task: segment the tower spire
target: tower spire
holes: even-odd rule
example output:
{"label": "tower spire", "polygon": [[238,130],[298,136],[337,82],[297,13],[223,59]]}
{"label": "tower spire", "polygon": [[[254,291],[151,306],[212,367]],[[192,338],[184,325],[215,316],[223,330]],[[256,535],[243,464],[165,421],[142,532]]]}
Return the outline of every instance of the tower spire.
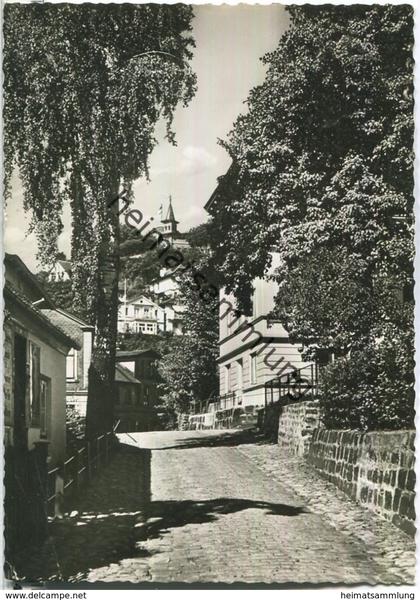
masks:
{"label": "tower spire", "polygon": [[179,223],[175,218],[175,217],[172,205],[172,198],[170,194],[169,199],[169,203],[167,213],[165,219],[162,219],[162,223],[172,223],[176,225]]}

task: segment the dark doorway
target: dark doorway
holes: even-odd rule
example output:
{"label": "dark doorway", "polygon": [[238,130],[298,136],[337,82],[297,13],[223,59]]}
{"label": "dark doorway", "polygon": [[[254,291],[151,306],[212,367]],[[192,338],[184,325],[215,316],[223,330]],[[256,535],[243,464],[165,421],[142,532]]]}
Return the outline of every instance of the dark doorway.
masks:
{"label": "dark doorway", "polygon": [[28,445],[28,435],[26,419],[26,400],[27,378],[27,339],[19,334],[15,334],[14,343],[14,444],[17,449],[27,449]]}

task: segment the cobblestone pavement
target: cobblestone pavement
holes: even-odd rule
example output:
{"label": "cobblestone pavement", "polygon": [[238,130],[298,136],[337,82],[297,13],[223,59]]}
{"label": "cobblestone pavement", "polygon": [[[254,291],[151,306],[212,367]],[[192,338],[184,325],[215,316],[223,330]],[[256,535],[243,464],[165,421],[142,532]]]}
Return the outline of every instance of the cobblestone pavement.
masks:
{"label": "cobblestone pavement", "polygon": [[275,444],[243,444],[238,449],[248,458],[252,460],[268,475],[281,482],[287,482],[287,486],[294,491],[309,510],[325,515],[331,525],[347,536],[359,539],[365,546],[367,554],[377,561],[390,576],[393,582],[410,584],[414,583],[416,561],[415,554],[415,541],[382,518],[349,499],[344,493],[331,483],[319,477],[303,458],[292,456]]}
{"label": "cobblestone pavement", "polygon": [[286,583],[409,583],[413,542],[393,527],[353,504],[323,481],[294,473],[293,461],[286,467],[284,459],[279,460],[279,449],[273,445],[247,443],[247,438],[232,432],[162,432],[135,434],[122,440],[131,445],[120,452],[108,468],[89,489],[77,506],[78,514],[54,526],[53,535],[43,549],[25,570],[27,579],[62,580],[71,582],[153,584],[171,582]]}

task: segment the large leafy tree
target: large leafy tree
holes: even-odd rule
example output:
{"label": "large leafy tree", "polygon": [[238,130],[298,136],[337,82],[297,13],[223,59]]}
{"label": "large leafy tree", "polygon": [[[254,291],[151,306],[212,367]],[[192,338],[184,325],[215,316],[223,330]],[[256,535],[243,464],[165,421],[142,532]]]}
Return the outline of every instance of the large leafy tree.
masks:
{"label": "large leafy tree", "polygon": [[[253,89],[248,98],[248,112],[237,119],[229,136],[222,142],[232,158],[233,166],[220,183],[220,196],[225,200],[214,205],[214,236],[215,258],[228,290],[234,291],[247,311],[253,278],[267,271],[273,249],[280,253],[281,265],[275,276],[280,288],[276,304],[277,315],[286,320],[291,333],[307,343],[308,348],[320,345],[340,354],[361,352],[368,347],[369,358],[376,355],[378,368],[372,378],[378,385],[386,362],[388,381],[398,381],[412,366],[412,325],[412,308],[395,310],[395,295],[412,284],[413,128],[413,12],[411,6],[313,6],[289,7],[291,23],[276,50],[262,58],[268,72],[263,84]],[[399,347],[404,349],[406,359],[396,356],[390,361],[390,336],[393,330],[406,337]],[[402,360],[406,366],[401,372],[396,365]],[[384,355],[381,359],[375,349],[382,347]],[[411,396],[405,396],[407,405],[411,405]],[[390,363],[396,364],[392,377]]]}
{"label": "large leafy tree", "polygon": [[112,203],[122,188],[130,192],[132,182],[147,173],[148,158],[156,143],[155,126],[159,119],[166,120],[168,140],[175,140],[171,125],[174,111],[179,102],[187,104],[195,90],[195,77],[188,66],[193,42],[190,34],[192,9],[185,5],[97,5],[93,4],[29,5],[14,4],[5,7],[4,31],[5,149],[6,179],[10,180],[13,169],[17,166],[24,191],[24,206],[32,215],[32,227],[39,241],[39,258],[44,262],[52,261],[57,251],[57,239],[63,227],[61,217],[63,204],[70,203],[72,218],[72,258],[76,306],[96,328],[96,342],[89,375],[89,394],[87,416],[87,436],[110,429],[113,423],[113,387],[118,291],[119,255],[118,202]]}

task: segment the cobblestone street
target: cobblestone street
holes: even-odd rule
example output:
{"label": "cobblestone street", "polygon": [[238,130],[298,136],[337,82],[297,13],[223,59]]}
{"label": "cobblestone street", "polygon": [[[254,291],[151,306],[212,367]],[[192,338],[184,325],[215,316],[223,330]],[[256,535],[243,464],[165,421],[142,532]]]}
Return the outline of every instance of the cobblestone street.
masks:
{"label": "cobblestone street", "polygon": [[305,472],[304,465],[280,460],[279,447],[268,444],[249,444],[244,434],[229,432],[163,432],[122,435],[126,444],[108,468],[96,481],[77,506],[78,514],[54,525],[52,538],[27,571],[27,578],[56,580],[136,584],[165,582],[286,583],[412,583],[414,542],[399,530],[355,505],[323,481]]}

